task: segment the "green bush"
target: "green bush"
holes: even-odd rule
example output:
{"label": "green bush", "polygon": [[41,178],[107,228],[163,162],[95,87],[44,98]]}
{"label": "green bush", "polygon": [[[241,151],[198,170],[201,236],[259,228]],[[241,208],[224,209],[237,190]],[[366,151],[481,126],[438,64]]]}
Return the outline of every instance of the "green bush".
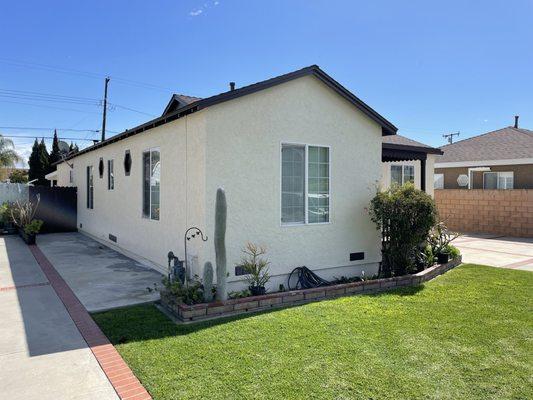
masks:
{"label": "green bush", "polygon": [[408,183],[402,186],[394,186],[387,190],[380,192],[371,200],[369,212],[372,220],[382,233],[382,253],[383,259],[380,273],[380,277],[398,276],[416,272],[418,268],[417,263],[422,246],[424,246],[430,230],[435,224],[437,217],[437,211],[433,199],[427,194]]}
{"label": "green bush", "polygon": [[33,219],[32,221],[24,226],[24,231],[27,235],[36,234],[39,232],[43,224],[43,221],[38,219]]}
{"label": "green bush", "polygon": [[171,281],[165,276],[162,281],[162,282],[168,292],[170,292],[175,298],[174,300],[178,303],[184,303],[188,305],[196,304],[204,302],[204,291],[203,286],[199,279],[196,277],[190,280],[187,285],[183,284],[180,280]]}
{"label": "green bush", "polygon": [[440,251],[443,252],[441,253],[448,254],[450,259],[457,259],[461,255],[460,250],[456,247],[450,244],[448,244]]}

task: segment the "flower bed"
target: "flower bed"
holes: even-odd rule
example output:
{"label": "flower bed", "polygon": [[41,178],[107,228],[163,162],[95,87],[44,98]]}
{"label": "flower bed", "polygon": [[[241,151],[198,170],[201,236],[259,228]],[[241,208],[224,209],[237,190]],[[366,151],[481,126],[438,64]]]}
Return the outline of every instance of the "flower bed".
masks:
{"label": "flower bed", "polygon": [[265,310],[275,307],[283,307],[347,295],[375,293],[395,287],[413,286],[432,279],[461,264],[461,257],[444,264],[440,264],[426,269],[416,274],[390,278],[386,278],[320,287],[316,288],[279,292],[258,296],[254,296],[217,302],[205,303],[190,305],[176,303],[170,293],[164,290],[161,291],[161,304],[180,321],[185,322],[196,321]]}

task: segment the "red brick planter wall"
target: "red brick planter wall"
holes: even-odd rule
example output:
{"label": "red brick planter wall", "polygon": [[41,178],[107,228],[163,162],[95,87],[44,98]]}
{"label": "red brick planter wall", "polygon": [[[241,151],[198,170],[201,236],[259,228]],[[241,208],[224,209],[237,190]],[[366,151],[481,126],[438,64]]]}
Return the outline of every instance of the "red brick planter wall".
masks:
{"label": "red brick planter wall", "polygon": [[276,307],[281,307],[317,301],[328,298],[365,293],[363,294],[375,293],[397,287],[417,285],[434,278],[457,266],[461,263],[461,257],[446,264],[437,265],[413,275],[342,284],[316,288],[275,293],[238,299],[233,299],[222,302],[203,303],[194,305],[176,304],[171,294],[165,291],[161,291],[161,304],[179,320],[185,322],[202,320],[264,310]]}

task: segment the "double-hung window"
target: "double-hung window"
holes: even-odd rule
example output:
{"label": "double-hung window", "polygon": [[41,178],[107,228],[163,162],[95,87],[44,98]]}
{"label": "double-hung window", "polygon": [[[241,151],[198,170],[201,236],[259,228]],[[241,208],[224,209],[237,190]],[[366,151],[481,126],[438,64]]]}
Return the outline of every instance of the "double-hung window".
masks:
{"label": "double-hung window", "polygon": [[160,153],[159,149],[151,149],[143,152],[143,216],[155,220],[159,220],[160,216],[160,182],[161,170]]}
{"label": "double-hung window", "polygon": [[94,187],[93,170],[93,166],[87,166],[86,173],[86,194],[87,208],[89,209],[93,209],[94,207]]}
{"label": "double-hung window", "polygon": [[402,185],[408,182],[414,183],[414,165],[391,165],[391,184]]}
{"label": "double-hung window", "polygon": [[114,160],[110,159],[112,160],[108,160],[108,169],[107,167],[108,175],[108,190],[114,190]]}
{"label": "double-hung window", "polygon": [[483,177],[483,189],[513,189],[514,180],[513,171],[509,172],[484,172]]}
{"label": "double-hung window", "polygon": [[281,153],[282,170],[281,175],[281,224],[302,224],[325,223],[329,222],[330,206],[330,151],[328,147],[293,144],[282,144]]}

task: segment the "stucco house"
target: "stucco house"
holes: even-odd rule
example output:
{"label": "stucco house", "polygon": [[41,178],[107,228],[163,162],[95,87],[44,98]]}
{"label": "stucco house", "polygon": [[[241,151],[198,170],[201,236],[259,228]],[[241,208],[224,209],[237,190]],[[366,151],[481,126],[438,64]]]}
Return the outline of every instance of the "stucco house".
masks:
{"label": "stucco house", "polygon": [[436,160],[435,171],[436,188],[449,189],[533,189],[533,131],[518,127],[518,117],[516,117],[514,125],[463,140],[441,147],[445,153]]}
{"label": "stucco house", "polygon": [[380,235],[371,221],[366,209],[382,179],[382,161],[426,160],[427,150],[403,144],[386,149],[381,138],[396,134],[397,128],[315,65],[288,74],[236,89],[232,83],[229,91],[204,99],[178,95],[173,96],[162,116],[73,154],[57,165],[56,178],[59,186],[78,186],[78,224],[79,230],[131,256],[147,260],[162,271],[166,268],[168,250],[184,259],[183,234],[188,227],[197,226],[207,234],[208,241],[191,240],[188,247],[188,262],[194,273],[200,275],[205,261],[215,261],[213,237],[216,192],[219,187],[225,188],[228,204],[228,215],[226,240],[229,272],[228,290],[244,288],[242,277],[234,273],[242,255],[241,250],[248,241],[266,246],[270,263],[270,289],[277,289],[295,267],[306,265],[328,280],[335,276],[377,273],[380,261]]}

